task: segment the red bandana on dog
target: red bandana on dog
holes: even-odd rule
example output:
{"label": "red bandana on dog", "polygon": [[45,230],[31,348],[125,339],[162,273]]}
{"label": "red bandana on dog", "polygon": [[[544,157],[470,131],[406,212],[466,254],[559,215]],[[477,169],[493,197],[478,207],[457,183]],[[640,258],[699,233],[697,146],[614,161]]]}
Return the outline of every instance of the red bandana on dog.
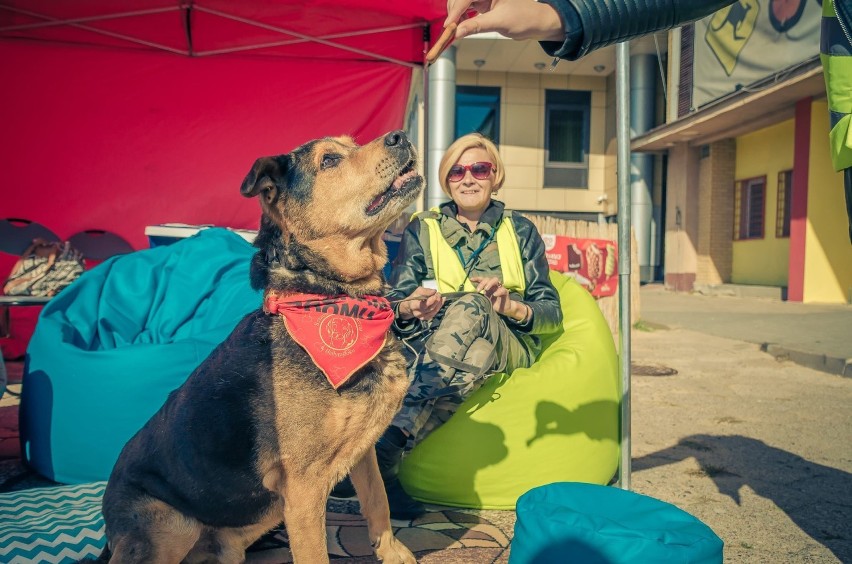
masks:
{"label": "red bandana on dog", "polygon": [[309,355],[313,361],[324,373],[335,390],[348,380],[355,372],[373,359],[384,346],[386,336],[393,319],[393,312],[387,299],[376,296],[367,296],[363,298],[353,298],[347,295],[331,296],[312,294],[290,294],[286,296],[270,290],[264,300],[264,312],[281,315],[291,336]]}

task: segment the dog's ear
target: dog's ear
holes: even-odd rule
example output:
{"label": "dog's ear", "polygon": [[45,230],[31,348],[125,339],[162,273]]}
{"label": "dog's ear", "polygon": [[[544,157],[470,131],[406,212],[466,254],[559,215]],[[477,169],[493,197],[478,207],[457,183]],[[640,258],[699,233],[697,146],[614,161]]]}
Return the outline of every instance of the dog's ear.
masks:
{"label": "dog's ear", "polygon": [[257,159],[241,185],[241,194],[246,197],[254,197],[261,193],[266,203],[271,204],[277,199],[279,192],[286,187],[286,177],[289,164],[288,154],[272,157],[262,157]]}

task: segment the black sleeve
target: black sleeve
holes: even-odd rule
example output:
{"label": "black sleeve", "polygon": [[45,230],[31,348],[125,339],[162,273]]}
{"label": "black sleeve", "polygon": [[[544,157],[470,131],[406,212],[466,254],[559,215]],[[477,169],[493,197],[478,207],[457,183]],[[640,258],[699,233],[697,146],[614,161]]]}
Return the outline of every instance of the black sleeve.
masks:
{"label": "black sleeve", "polygon": [[540,44],[544,51],[551,56],[573,60],[579,57],[575,56],[578,51],[583,39],[583,26],[577,11],[567,0],[540,0],[541,2],[549,5],[556,10],[563,25],[565,32],[565,38],[563,42],[553,41],[541,41]]}
{"label": "black sleeve", "polygon": [[533,313],[531,319],[525,324],[519,324],[513,320],[507,318],[509,324],[519,330],[531,334],[543,334],[555,332],[562,323],[562,311],[558,293],[550,281],[549,274],[550,269],[545,252],[545,245],[534,224],[522,216],[516,214],[512,216],[522,256],[526,286],[523,302],[530,307]]}
{"label": "black sleeve", "polygon": [[394,301],[406,298],[420,285],[427,273],[424,251],[421,245],[419,234],[422,227],[420,220],[414,218],[404,230],[397,255],[392,264],[392,269],[389,279],[390,289],[385,296],[391,301],[395,316],[393,327],[399,334],[408,334],[418,328],[420,323],[417,319],[403,320],[398,316],[399,302]]}
{"label": "black sleeve", "polygon": [[565,42],[545,41],[540,43],[545,52],[552,56],[573,60],[578,59],[592,51],[611,44],[680,26],[704,17],[732,4],[735,0],[647,0],[641,2],[637,0],[539,0],[555,8],[566,29]]}

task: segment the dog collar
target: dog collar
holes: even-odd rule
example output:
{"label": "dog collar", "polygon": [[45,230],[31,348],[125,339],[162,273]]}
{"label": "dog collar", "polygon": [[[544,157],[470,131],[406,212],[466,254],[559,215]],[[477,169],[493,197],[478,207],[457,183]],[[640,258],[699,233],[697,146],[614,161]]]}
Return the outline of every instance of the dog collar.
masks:
{"label": "dog collar", "polygon": [[263,308],[266,313],[281,316],[289,334],[308,354],[314,363],[325,375],[334,390],[344,384],[358,370],[374,359],[384,346],[386,337],[393,319],[393,312],[387,299],[379,296],[366,296],[358,299],[347,295],[330,296],[314,294],[285,294],[270,289],[265,295]]}

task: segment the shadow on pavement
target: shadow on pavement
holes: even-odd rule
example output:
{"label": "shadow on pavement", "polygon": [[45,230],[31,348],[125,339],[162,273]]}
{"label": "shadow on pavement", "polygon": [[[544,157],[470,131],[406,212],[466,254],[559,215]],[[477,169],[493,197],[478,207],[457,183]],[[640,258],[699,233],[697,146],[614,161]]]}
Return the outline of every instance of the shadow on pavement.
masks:
{"label": "shadow on pavement", "polygon": [[746,485],[760,496],[770,500],[808,535],[833,553],[842,563],[852,559],[852,536],[849,531],[852,517],[852,475],[847,472],[809,461],[797,455],[768,445],[762,441],[738,435],[723,436],[699,434],[683,438],[674,446],[634,459],[632,469],[638,471],[673,464],[689,458],[696,459],[704,473],[712,479],[719,491],[740,505],[740,489]]}

